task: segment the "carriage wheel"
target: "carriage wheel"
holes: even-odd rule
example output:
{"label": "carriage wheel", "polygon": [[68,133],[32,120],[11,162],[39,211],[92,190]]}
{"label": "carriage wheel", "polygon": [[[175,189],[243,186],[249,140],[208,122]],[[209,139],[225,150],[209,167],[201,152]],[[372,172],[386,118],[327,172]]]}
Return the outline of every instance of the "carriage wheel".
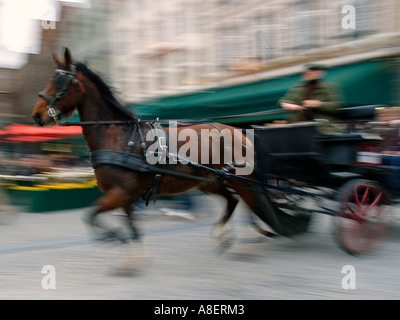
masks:
{"label": "carriage wheel", "polygon": [[384,187],[375,182],[366,180],[353,180],[348,182],[339,190],[337,199],[339,203],[335,225],[335,235],[341,249],[350,254],[354,255],[370,253],[375,249],[376,245],[384,240],[389,233],[392,219],[390,198]]}

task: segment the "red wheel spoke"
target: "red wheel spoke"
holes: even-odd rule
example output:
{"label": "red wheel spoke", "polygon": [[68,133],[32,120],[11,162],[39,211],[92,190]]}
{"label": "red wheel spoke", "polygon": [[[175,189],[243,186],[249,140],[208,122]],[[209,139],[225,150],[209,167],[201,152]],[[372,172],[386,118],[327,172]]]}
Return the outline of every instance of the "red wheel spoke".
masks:
{"label": "red wheel spoke", "polygon": [[357,216],[356,212],[355,212],[351,206],[349,201],[348,201],[346,197],[345,202],[346,206],[353,215]]}
{"label": "red wheel spoke", "polygon": [[385,207],[382,209],[370,216],[370,218],[372,218],[376,217],[380,215],[389,208],[387,207]]}
{"label": "red wheel spoke", "polygon": [[[371,208],[375,207],[380,200],[382,195],[382,191],[369,206],[360,211],[361,215],[366,215]],[[377,214],[375,214],[370,217],[378,216],[377,215]]]}
{"label": "red wheel spoke", "polygon": [[361,203],[363,205],[368,203],[369,190],[370,188],[368,185],[365,190],[364,194],[362,198]]}
{"label": "red wheel spoke", "polygon": [[359,187],[358,189],[359,185],[356,185],[354,188],[354,198],[355,202],[360,209],[363,208],[361,207],[367,203],[368,203],[370,186],[367,185],[366,187],[363,195],[361,200],[360,202],[358,193]]}
{"label": "red wheel spoke", "polygon": [[361,204],[358,197],[357,186],[357,184],[354,188],[354,199],[357,206],[357,207],[361,208]]}
{"label": "red wheel spoke", "polygon": [[[367,215],[370,210],[378,204],[382,197],[383,192],[380,192],[373,202],[368,205],[369,206],[362,209],[363,205],[365,205],[368,203],[369,193],[370,188],[368,185],[364,193],[361,202],[359,199],[357,191],[356,193],[357,188],[354,189],[354,198],[356,205],[359,209],[360,210],[356,210],[351,207],[350,203],[346,197],[344,201],[346,206],[346,207],[356,219],[357,220],[365,220],[365,216]],[[371,215],[370,217],[375,217],[380,215],[385,209],[385,208]]]}

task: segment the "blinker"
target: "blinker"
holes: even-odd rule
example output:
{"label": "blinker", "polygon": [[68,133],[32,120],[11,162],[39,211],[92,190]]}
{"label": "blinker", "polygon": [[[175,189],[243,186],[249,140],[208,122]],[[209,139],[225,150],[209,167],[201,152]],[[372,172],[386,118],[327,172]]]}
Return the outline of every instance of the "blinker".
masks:
{"label": "blinker", "polygon": [[68,80],[68,76],[67,75],[62,73],[58,73],[55,78],[54,81],[55,86],[59,89],[62,89],[65,84]]}

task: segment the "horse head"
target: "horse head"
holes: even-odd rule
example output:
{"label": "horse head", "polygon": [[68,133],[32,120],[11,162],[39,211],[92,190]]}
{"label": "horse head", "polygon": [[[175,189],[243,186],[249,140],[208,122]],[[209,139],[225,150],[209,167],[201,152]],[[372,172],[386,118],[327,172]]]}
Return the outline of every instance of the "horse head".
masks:
{"label": "horse head", "polygon": [[82,101],[84,94],[84,88],[77,75],[76,69],[73,63],[70,51],[66,47],[64,54],[64,63],[55,55],[52,55],[56,68],[49,84],[39,94],[39,98],[35,105],[32,113],[32,117],[36,124],[40,126],[57,124],[58,121],[63,117],[69,117]]}

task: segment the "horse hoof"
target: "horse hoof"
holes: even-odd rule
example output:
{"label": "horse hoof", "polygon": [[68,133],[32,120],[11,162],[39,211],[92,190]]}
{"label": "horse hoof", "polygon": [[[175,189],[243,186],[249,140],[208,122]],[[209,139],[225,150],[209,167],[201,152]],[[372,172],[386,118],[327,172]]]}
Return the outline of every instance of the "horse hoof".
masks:
{"label": "horse hoof", "polygon": [[210,235],[211,235],[212,238],[219,239],[226,231],[225,232],[225,227],[222,225],[215,225],[211,231]]}
{"label": "horse hoof", "polygon": [[234,240],[233,238],[227,238],[222,240],[217,244],[216,251],[218,255],[222,255],[229,249],[233,246]]}
{"label": "horse hoof", "polygon": [[217,239],[217,240],[227,238],[233,238],[233,229],[229,226],[225,224],[226,225],[221,225],[217,224],[219,225],[215,225],[213,229],[211,231],[211,237]]}
{"label": "horse hoof", "polygon": [[124,244],[129,242],[130,241],[134,241],[138,239],[138,237],[136,235],[132,234],[119,234],[117,237],[117,238],[121,243],[125,243]]}
{"label": "horse hoof", "polygon": [[144,267],[148,264],[150,260],[150,256],[148,252],[142,248],[138,250],[131,250],[135,248],[133,248],[128,245],[121,248],[121,254],[123,257],[118,261],[113,269],[113,274],[117,276],[133,276],[140,275],[144,271]]}
{"label": "horse hoof", "polygon": [[106,231],[108,232],[101,233],[94,236],[94,240],[99,241],[106,241],[104,242],[114,241],[119,238],[117,232],[113,231]]}
{"label": "horse hoof", "polygon": [[216,246],[216,250],[218,254],[218,255],[222,255],[224,253],[231,247],[232,247],[235,239],[233,232],[231,228],[225,225],[216,225],[211,232],[211,236],[215,239],[217,243]]}

